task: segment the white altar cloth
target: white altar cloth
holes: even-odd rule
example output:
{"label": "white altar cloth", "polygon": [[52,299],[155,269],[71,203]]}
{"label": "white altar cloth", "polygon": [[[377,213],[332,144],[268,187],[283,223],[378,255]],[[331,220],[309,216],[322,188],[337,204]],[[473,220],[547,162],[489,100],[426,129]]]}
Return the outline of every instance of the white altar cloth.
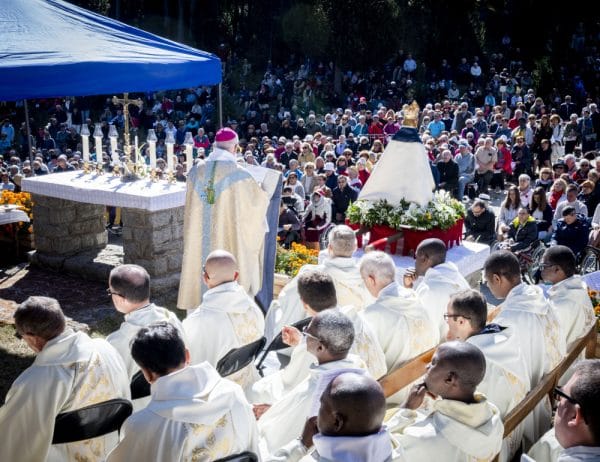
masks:
{"label": "white altar cloth", "polygon": [[165,180],[152,182],[148,177],[134,182],[122,182],[120,177],[113,176],[111,172],[103,175],[85,174],[81,171],[70,171],[72,172],[55,173],[38,177],[22,179],[22,190],[32,193],[62,199],[94,204],[141,209],[151,211],[156,211],[185,206],[186,182],[169,183]]}
{"label": "white altar cloth", "polygon": [[11,223],[26,222],[30,221],[27,215],[24,211],[17,209],[11,209],[7,211],[4,211],[2,206],[0,206],[0,225],[10,224]]}
{"label": "white altar cloth", "polygon": [[[453,247],[448,249],[446,261],[452,262],[457,266],[460,273],[466,277],[482,269],[485,262],[490,253],[490,248],[488,245],[476,243],[468,241],[463,241],[462,245]],[[409,256],[391,255],[394,261],[397,270],[396,275],[397,281],[403,285],[403,276],[406,269],[415,267],[415,259]],[[358,261],[364,254],[364,249],[358,249],[353,255]],[[323,250],[319,256],[319,263],[327,257],[327,250]]]}

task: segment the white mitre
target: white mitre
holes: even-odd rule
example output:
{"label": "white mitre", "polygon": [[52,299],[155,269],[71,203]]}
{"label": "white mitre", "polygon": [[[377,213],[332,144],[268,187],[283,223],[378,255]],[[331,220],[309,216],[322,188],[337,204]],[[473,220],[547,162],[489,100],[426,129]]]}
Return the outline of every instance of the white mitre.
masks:
{"label": "white mitre", "polygon": [[390,141],[360,193],[358,199],[373,202],[384,199],[393,204],[399,204],[402,199],[423,206],[432,200],[435,184],[426,152],[416,128],[418,119],[419,107],[414,101],[410,106],[404,106],[404,120],[401,128]]}

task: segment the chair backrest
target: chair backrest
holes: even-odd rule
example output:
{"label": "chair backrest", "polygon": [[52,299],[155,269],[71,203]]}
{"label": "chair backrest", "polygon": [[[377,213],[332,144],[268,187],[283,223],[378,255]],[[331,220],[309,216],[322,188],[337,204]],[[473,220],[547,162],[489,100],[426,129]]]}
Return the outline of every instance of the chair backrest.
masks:
{"label": "chair backrest", "polygon": [[258,458],[256,454],[251,452],[247,451],[242,453],[241,453],[216,460],[213,462],[258,462]]}
{"label": "chair backrest", "polygon": [[383,389],[386,398],[391,396],[400,390],[409,385],[425,374],[427,365],[431,362],[431,359],[436,350],[436,346],[414,358],[399,368],[392,371],[379,379],[378,381]]}
{"label": "chair backrest", "polygon": [[133,375],[130,385],[131,399],[133,400],[146,397],[150,395],[150,385],[145,378],[141,370]]}
{"label": "chair backrest", "polygon": [[[262,366],[269,352],[273,351],[277,351],[290,347],[286,344],[283,341],[281,332],[279,332],[273,339],[264,351],[259,360],[256,366],[260,373]],[[310,323],[312,317],[308,317],[299,321],[291,325],[301,331]]]}
{"label": "chair backrest", "polygon": [[75,410],[58,414],[55,419],[55,423],[52,444],[60,444],[80,441],[101,436],[119,430],[124,421],[132,414],[132,405],[130,401],[123,399],[113,399],[108,401],[103,402]]}
{"label": "chair backrest", "polygon": [[261,337],[261,338],[249,344],[231,350],[218,361],[216,368],[219,373],[222,377],[226,377],[242,369],[252,362],[263,348],[266,342],[266,337]]}

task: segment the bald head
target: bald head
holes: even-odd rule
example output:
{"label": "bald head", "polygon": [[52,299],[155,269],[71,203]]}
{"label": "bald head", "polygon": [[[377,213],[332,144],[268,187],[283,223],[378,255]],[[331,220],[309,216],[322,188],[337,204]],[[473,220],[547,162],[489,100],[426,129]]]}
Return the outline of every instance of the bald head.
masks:
{"label": "bald head", "polygon": [[238,267],[236,258],[230,252],[223,250],[215,250],[208,255],[205,264],[205,270],[204,274],[205,282],[209,288],[215,287],[223,283],[235,281],[238,276]]}
{"label": "bald head", "polygon": [[381,428],[386,408],[385,396],[381,387],[375,380],[367,376],[348,372],[335,377],[329,384],[321,397],[321,405],[318,417],[318,427],[321,434],[327,436],[367,436],[378,432]]}
{"label": "bald head", "polygon": [[148,301],[150,296],[150,277],[146,269],[138,265],[132,264],[125,264],[115,267],[111,272],[109,278],[109,284],[111,291],[126,299],[128,301],[134,303],[143,303]]}
{"label": "bald head", "polygon": [[467,342],[452,341],[440,345],[435,353],[424,380],[428,391],[443,398],[468,402],[472,401],[474,392],[485,376],[486,366],[485,357],[479,348]]}

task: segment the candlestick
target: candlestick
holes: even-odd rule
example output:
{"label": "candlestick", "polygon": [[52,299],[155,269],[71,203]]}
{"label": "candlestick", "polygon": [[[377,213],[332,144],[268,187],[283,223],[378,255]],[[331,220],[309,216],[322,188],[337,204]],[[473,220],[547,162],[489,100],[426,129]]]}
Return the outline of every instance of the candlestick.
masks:
{"label": "candlestick", "polygon": [[95,127],[94,135],[95,143],[96,159],[97,163],[101,164],[103,163],[102,144],[102,140],[103,134],[101,128],[101,124],[102,123],[98,122]]}
{"label": "candlestick", "polygon": [[186,172],[189,173],[193,165],[193,153],[194,141],[192,135],[192,133],[188,131],[186,134],[184,142],[186,157],[186,167],[187,165]]}
{"label": "candlestick", "polygon": [[90,134],[89,129],[87,123],[84,123],[81,129],[80,133],[82,141],[82,145],[83,157],[84,162],[89,162],[90,160],[89,145],[89,138]]}
{"label": "candlestick", "polygon": [[134,153],[134,163],[137,164],[139,159],[138,158],[138,136],[136,135],[134,139],[135,150]]}
{"label": "candlestick", "polygon": [[157,137],[153,128],[148,130],[147,142],[149,143],[150,159],[150,168],[155,170],[156,166],[156,147]]}
{"label": "candlestick", "polygon": [[173,135],[170,131],[166,137],[165,142],[167,150],[167,168],[169,172],[173,172],[174,170],[173,160],[174,152],[174,148],[175,140]]}
{"label": "candlestick", "polygon": [[113,165],[117,165],[120,161],[117,149],[117,143],[118,133],[115,125],[110,125],[109,134],[110,143],[111,151],[111,157]]}

